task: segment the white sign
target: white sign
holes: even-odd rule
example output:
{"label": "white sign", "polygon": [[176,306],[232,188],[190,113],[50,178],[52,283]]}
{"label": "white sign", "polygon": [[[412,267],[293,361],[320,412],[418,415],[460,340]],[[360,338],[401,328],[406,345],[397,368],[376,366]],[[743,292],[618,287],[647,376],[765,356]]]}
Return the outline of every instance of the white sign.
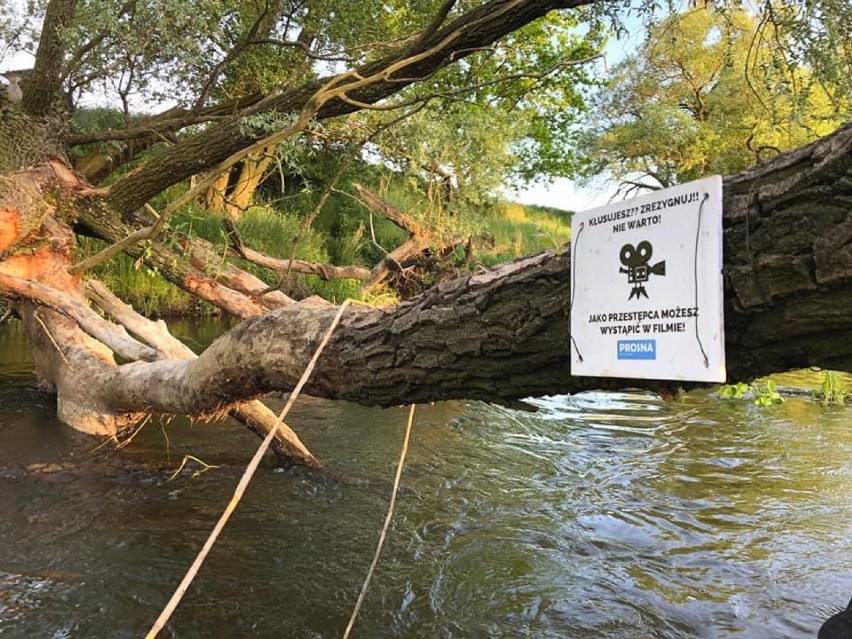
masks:
{"label": "white sign", "polygon": [[573,215],[572,223],[571,368],[573,375],[725,382],[722,264],[722,179],[715,176]]}

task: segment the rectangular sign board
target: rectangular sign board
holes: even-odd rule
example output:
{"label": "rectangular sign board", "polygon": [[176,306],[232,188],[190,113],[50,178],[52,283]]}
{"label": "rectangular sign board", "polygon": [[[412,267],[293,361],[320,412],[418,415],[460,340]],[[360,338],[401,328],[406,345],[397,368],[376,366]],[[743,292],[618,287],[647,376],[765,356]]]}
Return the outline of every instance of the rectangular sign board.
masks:
{"label": "rectangular sign board", "polygon": [[714,176],[576,214],[572,218],[571,367],[573,375],[717,382],[725,382],[722,262],[722,178]]}

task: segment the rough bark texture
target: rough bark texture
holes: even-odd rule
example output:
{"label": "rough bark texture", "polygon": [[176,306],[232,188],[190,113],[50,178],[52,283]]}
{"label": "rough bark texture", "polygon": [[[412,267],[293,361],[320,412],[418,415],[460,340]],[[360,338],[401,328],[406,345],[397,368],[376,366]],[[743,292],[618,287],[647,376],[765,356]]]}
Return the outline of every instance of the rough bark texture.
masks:
{"label": "rough bark texture", "polygon": [[72,21],[76,5],[76,0],[49,0],[45,12],[45,24],[50,26],[41,36],[33,70],[24,87],[22,105],[25,111],[35,116],[45,116],[60,100],[62,89],[62,72],[65,47],[63,40]]}
{"label": "rough bark texture", "polygon": [[[260,132],[253,135],[243,125],[243,116],[273,112],[285,114],[297,113],[315,101],[318,92],[331,82],[337,86],[353,85],[347,97],[359,103],[373,104],[397,93],[407,86],[493,42],[555,9],[577,7],[589,4],[594,0],[494,0],[471,10],[412,46],[357,69],[357,77],[376,79],[357,88],[356,74],[321,79],[265,99],[233,118],[165,151],[157,160],[113,185],[108,198],[110,206],[123,213],[133,211],[170,186],[212,167],[264,137],[268,133]],[[321,120],[357,111],[360,107],[354,103],[335,98],[320,106],[314,117]]]}
{"label": "rough bark texture", "polygon": [[[81,278],[68,272],[75,259],[72,227],[115,243],[153,222],[139,214],[140,207],[164,189],[249,149],[268,133],[244,130],[244,115],[276,112],[329,119],[384,99],[555,8],[579,6],[595,0],[491,0],[442,26],[428,29],[413,44],[353,71],[257,99],[249,108],[178,143],[107,189],[96,191],[69,170],[63,159],[64,126],[47,106],[56,103],[58,76],[48,62],[61,54],[60,27],[73,11],[75,0],[50,0],[48,26],[30,92],[21,105],[0,104],[0,297],[9,298],[27,326],[40,384],[58,395],[59,417],[80,430],[110,436],[149,412],[214,415],[230,412],[261,433],[272,427],[270,411],[242,403],[268,391],[292,389],[336,310],[332,307],[292,300],[277,291],[267,292],[261,281],[228,263],[210,245],[167,231],[147,248],[145,260],[177,285],[246,321],[216,341],[199,358],[192,358],[133,312],[98,302],[114,319],[112,325],[88,308]],[[570,256],[565,252],[541,254],[442,284],[397,307],[383,310],[349,309],[305,391],[377,406],[463,397],[508,402],[527,396],[636,385],[668,392],[669,384],[570,376],[569,349]],[[852,371],[852,238],[852,124],[825,139],[724,180],[726,349],[729,376],[736,381],[807,365]],[[279,442],[281,452],[309,464],[313,459],[294,435]],[[125,251],[139,258],[144,248],[136,244]],[[117,366],[115,356],[138,360]]]}
{"label": "rough bark texture", "polygon": [[[571,377],[569,362],[569,317],[570,255],[543,253],[438,286],[415,299],[389,310],[352,310],[344,318],[306,390],[311,394],[382,405],[465,397],[501,401],[536,395],[631,386],[667,389],[666,383]],[[846,338],[852,330],[852,124],[825,139],[724,181],[726,333],[729,378],[739,380],[798,367],[814,366],[852,370],[852,343]],[[151,397],[154,387],[165,411],[199,413],[263,391],[290,389],[335,310],[294,306],[251,318],[219,339],[194,363],[137,364],[103,372],[100,387],[122,389],[111,393],[114,403],[138,410],[137,397]]]}
{"label": "rough bark texture", "polygon": [[[239,408],[239,403],[267,391],[292,389],[336,309],[293,302],[261,316],[261,304],[236,309],[250,318],[217,340],[197,359],[171,359],[115,365],[111,352],[129,354],[124,333],[110,332],[75,305],[53,301],[39,286],[82,297],[80,281],[67,275],[74,239],[39,185],[48,184],[62,193],[87,192],[56,160],[39,169],[1,180],[3,218],[14,228],[0,264],[0,293],[14,301],[28,328],[41,384],[59,395],[60,418],[84,431],[112,435],[141,414],[152,412],[208,415]],[[381,310],[349,309],[306,388],[307,393],[379,406],[455,398],[473,398],[506,402],[532,395],[575,392],[587,389],[638,386],[668,392],[674,389],[666,383],[570,376],[569,338],[570,256],[567,251],[532,256],[440,285],[397,307]],[[724,208],[726,342],[729,377],[739,380],[804,366],[852,370],[852,345],[846,338],[852,329],[852,127],[851,123],[824,139],[724,181]],[[141,360],[153,357],[142,349]]]}
{"label": "rough bark texture", "polygon": [[725,231],[726,341],[729,375],[734,379],[747,379],[770,372],[807,366],[852,370],[852,346],[847,338],[852,324],[852,144],[852,124],[847,124],[829,137],[724,180]]}

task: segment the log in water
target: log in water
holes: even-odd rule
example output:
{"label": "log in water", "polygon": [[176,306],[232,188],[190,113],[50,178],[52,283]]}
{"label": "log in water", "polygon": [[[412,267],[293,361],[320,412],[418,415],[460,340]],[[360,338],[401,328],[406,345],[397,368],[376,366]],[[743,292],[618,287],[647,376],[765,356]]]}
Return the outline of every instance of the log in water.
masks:
{"label": "log in water", "polygon": [[[814,637],[821,622],[847,604],[852,589],[852,408],[825,408],[800,397],[768,410],[698,392],[669,405],[648,394],[593,394],[533,400],[539,411],[531,414],[475,403],[454,402],[419,408],[394,522],[353,637]],[[57,422],[50,398],[33,389],[25,338],[12,323],[0,327],[0,633],[10,637],[140,637],[150,627],[219,515],[258,440],[238,425],[151,421],[126,449],[111,455]],[[371,558],[386,506],[406,415],[403,409],[378,410],[309,398],[297,404],[289,421],[327,465],[325,471],[280,470],[268,459],[169,625],[175,637],[340,637]],[[182,325],[176,332],[204,342],[218,327]],[[168,480],[187,454],[216,467],[193,478],[202,467],[191,459],[177,479]]]}

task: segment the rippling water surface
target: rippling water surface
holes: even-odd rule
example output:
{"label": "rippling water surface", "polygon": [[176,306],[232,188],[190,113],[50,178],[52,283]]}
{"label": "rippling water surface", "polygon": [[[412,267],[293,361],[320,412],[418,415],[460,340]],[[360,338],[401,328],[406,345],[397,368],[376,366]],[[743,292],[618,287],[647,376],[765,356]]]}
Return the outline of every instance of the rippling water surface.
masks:
{"label": "rippling water surface", "polygon": [[[419,408],[393,526],[353,637],[752,637],[815,637],[818,625],[852,597],[852,411],[795,399],[769,410],[696,392],[671,405],[642,392],[534,399],[535,414],[458,401]],[[0,331],[0,636],[51,638],[142,637],[159,613],[221,512],[258,440],[230,422],[208,425],[152,420],[121,453],[100,449],[57,423],[50,398],[35,391],[24,338],[13,323]],[[328,466],[323,472],[276,469],[268,459],[162,637],[341,637],[368,566],[386,508],[406,415],[403,409],[378,410],[308,398],[298,403],[288,421]],[[170,481],[185,454],[217,467],[195,478],[196,462]]]}

